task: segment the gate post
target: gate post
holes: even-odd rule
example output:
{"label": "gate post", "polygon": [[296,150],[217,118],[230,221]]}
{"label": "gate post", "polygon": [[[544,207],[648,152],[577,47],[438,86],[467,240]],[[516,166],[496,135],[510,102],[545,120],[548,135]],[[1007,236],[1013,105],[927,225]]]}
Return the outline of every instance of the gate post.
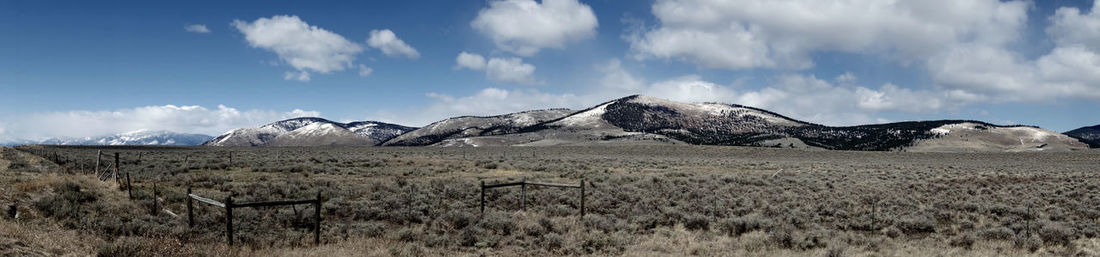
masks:
{"label": "gate post", "polygon": [[584,181],[582,178],[580,187],[581,193],[581,198],[580,205],[581,215],[582,219],[585,214],[585,179]]}
{"label": "gate post", "polygon": [[192,192],[192,188],[188,185],[187,192],[187,197],[188,201],[187,204],[189,228],[194,226],[193,211],[193,199],[191,196]]}
{"label": "gate post", "polygon": [[225,204],[226,212],[227,239],[228,245],[231,246],[233,245],[233,227],[232,223],[233,217],[232,211],[233,207],[232,196],[227,196]]}

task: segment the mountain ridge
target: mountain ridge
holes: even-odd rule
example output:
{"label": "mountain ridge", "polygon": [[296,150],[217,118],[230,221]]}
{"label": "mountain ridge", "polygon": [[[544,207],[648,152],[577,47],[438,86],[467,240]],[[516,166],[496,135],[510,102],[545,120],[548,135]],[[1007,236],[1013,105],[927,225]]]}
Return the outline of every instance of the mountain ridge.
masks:
{"label": "mountain ridge", "polygon": [[27,140],[16,142],[12,142],[6,145],[40,144],[47,145],[150,145],[173,146],[190,146],[199,145],[213,137],[208,135],[187,133],[181,133],[163,130],[157,130],[153,131],[145,130],[134,131],[100,136],[79,138],[63,137],[51,138],[37,141],[33,140]]}
{"label": "mountain ridge", "polygon": [[317,117],[299,117],[274,122],[257,127],[240,128],[228,131],[203,143],[204,146],[309,146],[332,145],[377,145],[391,138],[415,129],[411,127],[375,121],[358,121],[343,123]]}
{"label": "mountain ridge", "polygon": [[1089,145],[1090,148],[1100,148],[1100,125],[1095,125],[1093,126],[1089,126],[1083,127],[1069,131],[1065,132],[1066,135],[1077,139]]}

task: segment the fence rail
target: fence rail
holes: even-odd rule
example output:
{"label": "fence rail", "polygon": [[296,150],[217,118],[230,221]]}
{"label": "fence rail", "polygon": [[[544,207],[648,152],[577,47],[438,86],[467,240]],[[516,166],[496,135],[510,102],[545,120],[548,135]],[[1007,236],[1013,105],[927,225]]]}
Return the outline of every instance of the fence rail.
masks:
{"label": "fence rail", "polygon": [[233,203],[232,196],[228,196],[224,203],[208,198],[197,195],[192,193],[192,188],[189,186],[187,190],[188,200],[187,206],[188,210],[188,222],[190,227],[194,227],[194,212],[193,201],[197,201],[224,209],[225,213],[227,244],[232,246],[234,242],[233,211],[234,208],[247,208],[264,207],[311,204],[315,210],[313,229],[314,231],[314,244],[320,245],[320,233],[321,211],[322,200],[319,191],[315,199],[279,201],[240,203]]}
{"label": "fence rail", "polygon": [[580,205],[579,203],[580,214],[583,218],[585,214],[585,183],[583,178],[578,185],[542,182],[527,181],[524,177],[520,182],[511,182],[485,185],[485,181],[481,181],[480,210],[481,214],[484,215],[485,209],[485,194],[487,189],[503,187],[516,186],[521,186],[521,209],[526,210],[526,197],[527,185],[552,187],[565,188],[575,188],[580,189]]}

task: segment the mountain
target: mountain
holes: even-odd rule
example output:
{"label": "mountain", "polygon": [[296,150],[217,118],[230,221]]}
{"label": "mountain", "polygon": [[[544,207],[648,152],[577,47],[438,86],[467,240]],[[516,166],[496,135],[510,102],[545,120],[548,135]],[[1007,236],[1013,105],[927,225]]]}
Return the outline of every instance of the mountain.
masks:
{"label": "mountain", "polygon": [[1089,127],[1084,127],[1069,131],[1063,134],[1068,136],[1079,140],[1087,144],[1092,148],[1100,148],[1100,125],[1097,125]]}
{"label": "mountain", "polygon": [[310,146],[333,145],[378,145],[383,142],[404,133],[416,129],[399,125],[372,121],[365,121],[346,123],[333,122],[322,118],[304,117],[280,121],[254,128],[242,128],[231,130],[202,144],[209,146]]}
{"label": "mountain", "polygon": [[501,135],[518,132],[522,129],[545,121],[557,119],[575,112],[567,109],[548,109],[546,110],[535,110],[495,116],[480,117],[476,116],[464,116],[451,118],[436,122],[416,130],[401,135],[387,141],[382,145],[389,146],[423,146],[435,144],[448,139],[453,139],[483,136]]}
{"label": "mountain", "polygon": [[58,145],[163,145],[188,146],[199,145],[213,137],[199,134],[188,134],[165,131],[150,131],[140,130],[136,131],[98,137],[74,138],[56,138],[35,142],[33,144]]}
{"label": "mountain", "polygon": [[509,133],[468,137],[451,137],[432,144],[442,146],[482,146],[505,145],[535,146],[544,145],[629,144],[685,144],[790,147],[807,147],[837,150],[872,150],[877,151],[911,149],[915,151],[1021,151],[1070,150],[1083,149],[1084,145],[1066,136],[1036,127],[1022,126],[999,126],[978,121],[953,120],[921,121],[842,127],[832,127],[795,120],[766,110],[739,105],[716,103],[684,103],[646,96],[635,95],[607,102],[588,109],[519,129],[516,133]]}

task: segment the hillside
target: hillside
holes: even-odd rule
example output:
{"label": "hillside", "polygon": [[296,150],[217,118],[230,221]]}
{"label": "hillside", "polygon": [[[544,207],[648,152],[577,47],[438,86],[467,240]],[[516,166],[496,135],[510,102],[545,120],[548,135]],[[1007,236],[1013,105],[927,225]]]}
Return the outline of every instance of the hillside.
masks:
{"label": "hillside", "polygon": [[574,111],[566,109],[549,109],[545,110],[536,110],[493,116],[464,116],[451,118],[436,122],[396,137],[382,144],[388,146],[423,146],[435,144],[445,140],[451,139],[499,135],[515,133],[524,128],[546,121],[564,117]]}
{"label": "hillside", "polygon": [[1100,125],[1095,125],[1097,126],[1084,127],[1069,131],[1063,134],[1068,136],[1079,140],[1089,145],[1090,148],[1100,148]]}
{"label": "hillside", "polygon": [[[544,145],[637,144],[680,144],[785,147],[809,147],[836,150],[853,150],[886,151],[890,150],[983,152],[988,151],[1063,151],[1084,149],[1084,145],[1057,133],[1035,127],[1019,126],[1000,126],[977,121],[955,120],[920,121],[841,127],[834,127],[804,122],[762,109],[738,105],[715,103],[683,103],[652,97],[635,95],[607,102],[567,116],[527,127],[517,133],[447,139],[436,145],[447,146],[482,146],[505,145],[535,146]],[[953,127],[984,128],[950,133],[943,132]]]}
{"label": "hillside", "polygon": [[280,121],[254,128],[240,128],[227,132],[204,143],[207,146],[309,146],[332,145],[377,145],[396,136],[415,129],[415,128],[381,122],[367,121],[344,123],[335,122],[320,118],[304,117]]}

